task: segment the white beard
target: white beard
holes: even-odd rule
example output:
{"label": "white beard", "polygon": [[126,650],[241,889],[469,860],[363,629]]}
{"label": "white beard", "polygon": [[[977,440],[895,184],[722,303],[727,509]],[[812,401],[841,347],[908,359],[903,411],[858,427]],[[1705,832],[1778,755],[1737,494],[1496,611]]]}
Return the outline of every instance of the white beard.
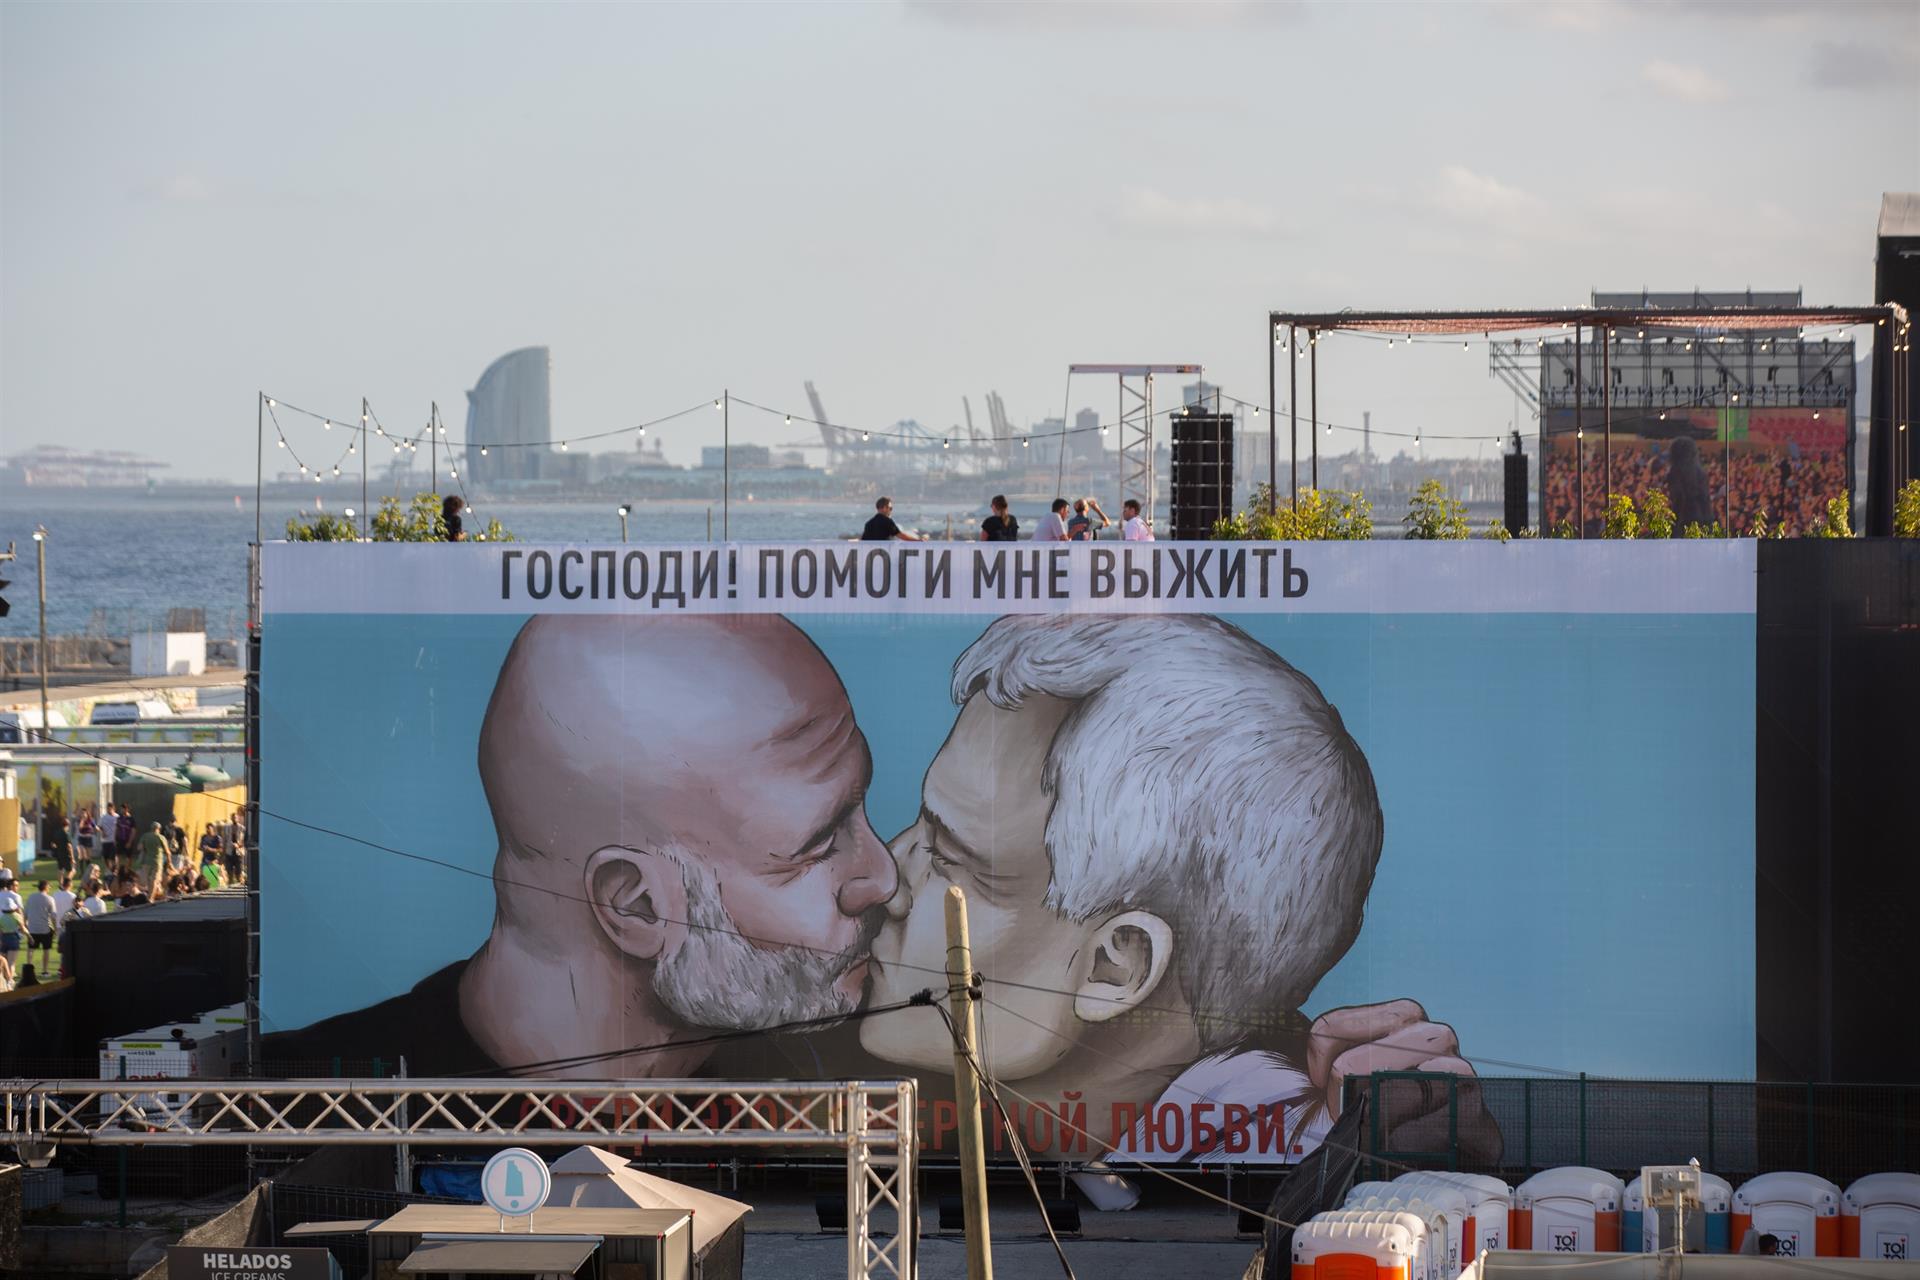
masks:
{"label": "white beard", "polygon": [[766,950],[743,938],[722,901],[717,881],[708,870],[689,859],[678,859],[686,892],[689,929],[686,938],[658,964],[654,978],[654,993],[668,1009],[690,1025],[725,1030],[761,1030],[784,1023],[847,1015],[855,1011],[860,999],[843,992],[837,984],[847,971],[868,956],[874,930],[863,928],[852,947],[833,955],[797,946]]}

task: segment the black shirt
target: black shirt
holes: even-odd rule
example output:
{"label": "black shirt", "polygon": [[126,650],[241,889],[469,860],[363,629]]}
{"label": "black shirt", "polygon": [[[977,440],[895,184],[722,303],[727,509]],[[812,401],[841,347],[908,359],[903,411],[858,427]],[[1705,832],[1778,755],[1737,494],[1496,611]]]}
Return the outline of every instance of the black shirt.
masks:
{"label": "black shirt", "polygon": [[463,531],[463,520],[459,514],[449,514],[442,517],[446,530],[446,541],[459,541]]}
{"label": "black shirt", "polygon": [[877,512],[865,525],[861,539],[863,541],[885,541],[894,539],[900,532],[899,528],[890,516]]}
{"label": "black shirt", "polygon": [[459,982],[469,962],[462,960],[428,976],[408,992],[363,1009],[336,1015],[301,1029],[267,1034],[262,1040],[262,1057],[269,1065],[282,1064],[297,1074],[333,1074],[329,1064],[337,1057],[349,1063],[365,1063],[377,1057],[391,1064],[404,1055],[410,1075],[437,1076],[471,1072],[490,1073],[499,1068],[471,1037],[459,1016]]}
{"label": "black shirt", "polygon": [[1010,514],[1004,517],[992,515],[982,522],[981,529],[986,541],[993,542],[1010,542],[1018,540],[1018,519]]}

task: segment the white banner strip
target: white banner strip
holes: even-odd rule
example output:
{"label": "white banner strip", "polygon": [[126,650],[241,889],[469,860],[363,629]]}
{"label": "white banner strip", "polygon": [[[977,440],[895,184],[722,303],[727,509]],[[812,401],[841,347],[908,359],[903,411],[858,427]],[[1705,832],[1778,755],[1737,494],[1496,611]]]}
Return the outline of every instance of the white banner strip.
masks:
{"label": "white banner strip", "polygon": [[782,613],[786,614],[1233,613],[1620,613],[1735,614],[1755,611],[1757,544],[1736,539],[1616,542],[1590,541],[1079,543],[860,543],[636,545],[271,543],[262,550],[262,614]]}

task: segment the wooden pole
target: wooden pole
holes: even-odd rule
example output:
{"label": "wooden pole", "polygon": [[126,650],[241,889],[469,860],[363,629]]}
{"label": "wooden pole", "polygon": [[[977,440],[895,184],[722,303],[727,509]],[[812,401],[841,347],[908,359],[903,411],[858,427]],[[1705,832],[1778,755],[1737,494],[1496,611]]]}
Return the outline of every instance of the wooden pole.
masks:
{"label": "wooden pole", "polygon": [[945,902],[948,996],[950,1012],[957,1036],[954,1057],[968,1280],[993,1280],[985,1178],[980,1084],[973,1065],[978,1059],[978,1043],[971,982],[973,973],[965,896],[959,887],[948,887]]}

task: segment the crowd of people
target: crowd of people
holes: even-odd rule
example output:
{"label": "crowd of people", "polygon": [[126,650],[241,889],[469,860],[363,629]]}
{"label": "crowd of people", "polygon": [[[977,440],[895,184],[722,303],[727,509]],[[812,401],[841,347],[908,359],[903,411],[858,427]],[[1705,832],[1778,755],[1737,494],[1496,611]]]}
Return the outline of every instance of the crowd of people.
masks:
{"label": "crowd of people", "polygon": [[[1115,524],[1095,498],[1090,496],[1075,499],[1055,498],[1048,511],[1025,538],[1005,496],[996,493],[989,502],[990,514],[979,526],[978,540],[983,542],[1048,541],[1093,541]],[[903,529],[892,519],[893,501],[884,495],[875,501],[875,514],[867,521],[861,536],[861,541],[921,541],[923,536]],[[1154,541],[1151,522],[1143,517],[1138,501],[1130,499],[1123,503],[1119,537],[1128,541]]]}
{"label": "crowd of people", "polygon": [[[1800,534],[1825,520],[1827,500],[1847,493],[1845,453],[1805,451],[1786,443],[1734,442],[1731,457],[1732,500],[1727,500],[1728,469],[1725,443],[1680,437],[1672,441],[1615,438],[1611,448],[1611,486],[1607,482],[1602,444],[1589,435],[1585,442],[1584,513],[1588,536],[1600,535],[1608,491],[1628,495],[1640,508],[1651,491],[1664,492],[1675,511],[1676,535],[1693,522],[1705,527],[1726,521],[1730,506],[1733,533],[1745,534],[1763,513],[1772,526],[1784,520],[1790,533]],[[1554,437],[1547,444],[1543,528],[1552,529],[1573,519],[1581,481],[1572,441]]]}
{"label": "crowd of people", "polygon": [[63,954],[66,926],[81,915],[95,915],[243,883],[247,835],[244,817],[237,812],[230,821],[208,824],[191,844],[187,830],[175,819],[138,824],[128,804],[87,807],[70,816],[54,809],[41,816],[41,847],[58,868],[54,874],[35,878],[24,895],[13,870],[0,866],[0,991],[34,985],[52,975],[55,950]]}

